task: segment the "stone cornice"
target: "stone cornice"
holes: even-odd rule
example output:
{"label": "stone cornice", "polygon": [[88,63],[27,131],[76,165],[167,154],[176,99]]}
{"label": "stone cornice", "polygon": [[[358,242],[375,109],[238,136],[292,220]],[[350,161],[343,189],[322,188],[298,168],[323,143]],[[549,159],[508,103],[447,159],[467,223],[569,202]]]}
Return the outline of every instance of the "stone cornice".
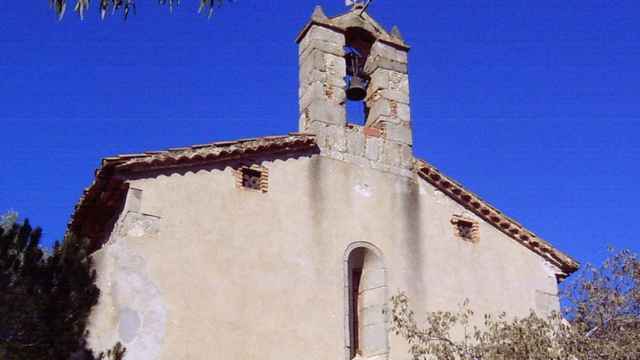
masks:
{"label": "stone cornice", "polygon": [[394,33],[400,34],[398,30],[391,33],[387,31],[370,16],[365,12],[360,15],[355,14],[360,12],[360,10],[351,11],[342,15],[330,18],[323,15],[318,15],[317,9],[310,21],[305,25],[296,38],[296,43],[300,43],[311,27],[315,25],[331,29],[338,32],[343,33],[350,27],[358,27],[363,28],[371,33],[376,40],[405,51],[410,51],[410,46],[405,43],[402,37],[394,35]]}

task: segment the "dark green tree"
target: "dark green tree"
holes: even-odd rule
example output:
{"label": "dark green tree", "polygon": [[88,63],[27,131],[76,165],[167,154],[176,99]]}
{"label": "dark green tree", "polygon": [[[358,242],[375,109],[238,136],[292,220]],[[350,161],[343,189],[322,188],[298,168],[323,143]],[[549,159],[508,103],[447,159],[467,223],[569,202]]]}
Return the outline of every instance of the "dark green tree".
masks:
{"label": "dark green tree", "polygon": [[[99,290],[95,284],[95,273],[92,269],[91,258],[87,256],[87,245],[73,236],[67,236],[62,244],[55,244],[49,255],[40,246],[42,232],[41,228],[33,228],[27,219],[20,224],[15,223],[0,225],[0,360],[41,360],[94,359],[93,354],[85,347],[86,327],[91,308],[98,302]],[[121,354],[125,351],[118,346],[109,354],[100,354],[116,359],[115,353]]]}

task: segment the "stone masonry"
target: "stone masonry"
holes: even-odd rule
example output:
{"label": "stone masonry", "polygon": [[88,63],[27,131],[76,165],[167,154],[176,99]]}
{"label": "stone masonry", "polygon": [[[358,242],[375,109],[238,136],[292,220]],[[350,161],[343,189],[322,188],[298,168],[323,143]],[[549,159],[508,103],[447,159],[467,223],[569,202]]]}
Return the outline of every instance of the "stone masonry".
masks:
{"label": "stone masonry", "polygon": [[[407,58],[409,48],[402,39],[396,27],[389,34],[367,14],[356,9],[344,15],[329,19],[320,7],[316,7],[311,19],[298,38],[299,48],[300,87],[299,92],[300,132],[316,134],[318,144],[323,154],[336,159],[395,173],[410,176],[413,165],[411,122]],[[365,100],[369,113],[364,126],[347,123],[345,104],[347,100],[345,92],[347,71],[344,48],[346,44],[345,33],[351,28],[360,28],[370,33],[375,40],[363,70],[370,79]]]}

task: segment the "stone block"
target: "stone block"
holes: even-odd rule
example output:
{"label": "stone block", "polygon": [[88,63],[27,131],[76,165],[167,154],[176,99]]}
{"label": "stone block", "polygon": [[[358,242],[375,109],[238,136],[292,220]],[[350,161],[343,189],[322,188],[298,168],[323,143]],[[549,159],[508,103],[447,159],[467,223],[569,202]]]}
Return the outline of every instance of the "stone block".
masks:
{"label": "stone block", "polygon": [[360,289],[366,290],[369,289],[373,289],[381,287],[385,285],[385,269],[368,269],[363,272],[360,285]]}
{"label": "stone block", "polygon": [[409,95],[409,81],[407,75],[383,69],[378,69],[371,75],[371,79],[368,86],[367,95],[367,101],[375,101],[374,95],[382,97],[407,104],[410,102]]}
{"label": "stone block", "polygon": [[402,122],[405,123],[410,123],[411,121],[411,116],[410,107],[408,104],[400,103],[395,103],[395,111],[394,116]]}
{"label": "stone block", "polygon": [[308,114],[310,121],[319,121],[331,125],[346,126],[346,111],[343,105],[331,103],[321,100],[317,100],[310,103],[303,111]]}
{"label": "stone block", "polygon": [[344,157],[345,153],[329,149],[321,149],[321,153],[329,157],[337,160],[344,161]]}
{"label": "stone block", "polygon": [[399,63],[408,64],[408,53],[406,50],[402,50],[382,42],[378,41],[372,45],[370,54],[373,56],[379,56]]}
{"label": "stone block", "polygon": [[337,152],[342,153],[347,151],[345,127],[341,126],[327,126],[326,131],[327,137],[326,142],[327,140],[327,147],[333,151]]}
{"label": "stone block", "polygon": [[301,113],[299,117],[299,122],[298,127],[299,131],[303,132],[307,132],[306,131],[309,125],[307,122],[308,120],[305,113]]}
{"label": "stone block", "polygon": [[316,142],[319,148],[326,148],[326,143],[327,133],[326,129],[328,125],[322,122],[318,121],[308,121],[306,129],[304,130],[308,132],[316,135]]}
{"label": "stone block", "polygon": [[300,43],[299,50],[299,57],[305,57],[307,53],[308,53],[314,50],[318,50],[322,52],[331,54],[342,57],[345,55],[344,44],[339,44],[334,42],[322,41],[324,40],[304,41]]}
{"label": "stone block", "polygon": [[366,158],[373,161],[377,161],[379,159],[381,147],[382,145],[382,141],[380,138],[376,138],[368,137],[370,138],[366,138],[365,146],[366,146],[365,150],[365,154]]}
{"label": "stone block", "polygon": [[410,108],[408,104],[401,103],[381,97],[380,97],[374,101],[370,101],[368,104],[370,108],[369,114],[366,123],[367,126],[377,127],[382,123],[390,123],[394,124],[409,123],[411,119],[410,114]]}
{"label": "stone block", "polygon": [[408,145],[401,147],[401,167],[408,169],[412,168],[413,166],[414,159],[412,150],[412,146]]}
{"label": "stone block", "polygon": [[363,354],[365,358],[371,355],[387,352],[388,336],[386,328],[383,324],[373,324],[375,325],[364,326],[361,330],[361,344],[360,344]]}
{"label": "stone block", "polygon": [[368,127],[376,123],[377,123],[378,119],[383,118],[389,118],[393,117],[392,112],[391,102],[385,99],[380,98],[376,101],[371,101],[367,104],[369,107],[369,112],[368,117],[366,123]]}
{"label": "stone block", "polygon": [[300,42],[301,48],[305,42],[311,42],[317,40],[335,43],[344,46],[345,42],[344,34],[335,30],[323,26],[313,25],[306,33],[304,37]]}
{"label": "stone block", "polygon": [[406,123],[410,123],[410,109],[408,104],[399,103],[394,101],[383,98],[379,98],[378,101],[369,103],[370,108],[369,115],[366,122],[367,126],[381,126],[378,124],[385,123],[397,124]]}
{"label": "stone block", "polygon": [[406,126],[401,124],[400,125],[394,124],[388,124],[388,123],[384,125],[385,131],[385,136],[387,140],[398,143],[408,145],[412,145],[412,131],[410,126]]}
{"label": "stone block", "polygon": [[384,69],[404,74],[408,74],[408,67],[406,63],[402,63],[392,60],[378,56],[370,55],[364,67],[364,73],[371,75],[376,71],[380,69]]}
{"label": "stone block", "polygon": [[320,100],[328,103],[343,104],[346,100],[346,94],[344,88],[331,86],[320,82],[315,82],[304,88],[300,88],[301,92],[304,91],[299,100],[299,106],[300,110],[306,109],[312,102]]}
{"label": "stone block", "polygon": [[329,85],[344,88],[346,87],[346,82],[343,76],[339,76],[339,74],[332,74],[314,69],[311,69],[309,72],[305,73],[300,72],[299,77],[300,85],[301,87],[306,86],[315,82],[322,82]]}
{"label": "stone block", "polygon": [[132,212],[128,212],[118,226],[118,235],[122,238],[128,237],[131,238],[138,238],[156,235],[159,231],[159,218],[154,216]]}
{"label": "stone block", "polygon": [[396,90],[387,89],[383,89],[376,92],[375,96],[380,97],[400,103],[408,105],[410,104],[410,97],[408,93],[401,92]]}
{"label": "stone block", "polygon": [[358,131],[361,129],[347,129],[347,152],[353,155],[358,156],[364,156],[365,142],[365,137],[362,131]]}
{"label": "stone block", "polygon": [[386,298],[386,287],[377,287],[379,288],[371,289],[366,291],[362,291],[361,293],[359,306],[363,308],[371,306],[380,305],[385,303],[387,299]]}
{"label": "stone block", "polygon": [[305,56],[300,58],[299,62],[300,68],[300,74],[308,74],[315,70],[323,72],[327,72],[331,75],[344,78],[346,74],[346,63],[344,57],[338,56],[320,51],[321,50],[316,49],[308,52]]}
{"label": "stone block", "polygon": [[409,78],[407,74],[395,72],[391,72],[388,74],[389,78],[389,85],[388,89],[390,90],[399,91],[403,93],[410,94],[409,82]]}
{"label": "stone block", "polygon": [[384,308],[383,304],[377,304],[371,306],[365,307],[360,309],[360,315],[359,319],[362,326],[368,326],[378,324],[384,324],[385,317],[383,313]]}
{"label": "stone block", "polygon": [[399,167],[401,163],[401,146],[403,145],[394,142],[386,141],[385,140],[381,156],[381,161],[385,164],[395,167]]}

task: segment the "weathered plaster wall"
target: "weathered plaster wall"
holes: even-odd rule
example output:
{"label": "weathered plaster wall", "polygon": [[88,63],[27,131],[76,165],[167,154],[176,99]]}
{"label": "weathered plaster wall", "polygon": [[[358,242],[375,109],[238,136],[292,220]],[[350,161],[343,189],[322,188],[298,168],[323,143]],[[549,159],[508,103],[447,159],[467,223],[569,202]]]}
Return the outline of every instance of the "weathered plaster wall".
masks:
{"label": "weathered plaster wall", "polygon": [[[102,296],[92,318],[90,344],[99,350],[121,340],[128,349],[127,359],[277,359],[344,360],[348,341],[345,332],[345,250],[354,242],[366,241],[382,251],[390,295],[404,289],[420,310],[453,309],[467,297],[478,312],[507,310],[524,316],[531,309],[546,311],[557,306],[557,299],[543,294],[555,294],[557,289],[553,273],[543,265],[542,259],[473,215],[420,179],[404,177],[316,155],[296,158],[260,161],[269,171],[268,193],[237,189],[232,167],[200,169],[178,173],[159,174],[129,181],[133,191],[108,243],[95,256]],[[456,237],[450,220],[453,215],[464,215],[480,222],[480,241],[474,244]],[[390,336],[392,359],[407,359],[403,341]]]}

